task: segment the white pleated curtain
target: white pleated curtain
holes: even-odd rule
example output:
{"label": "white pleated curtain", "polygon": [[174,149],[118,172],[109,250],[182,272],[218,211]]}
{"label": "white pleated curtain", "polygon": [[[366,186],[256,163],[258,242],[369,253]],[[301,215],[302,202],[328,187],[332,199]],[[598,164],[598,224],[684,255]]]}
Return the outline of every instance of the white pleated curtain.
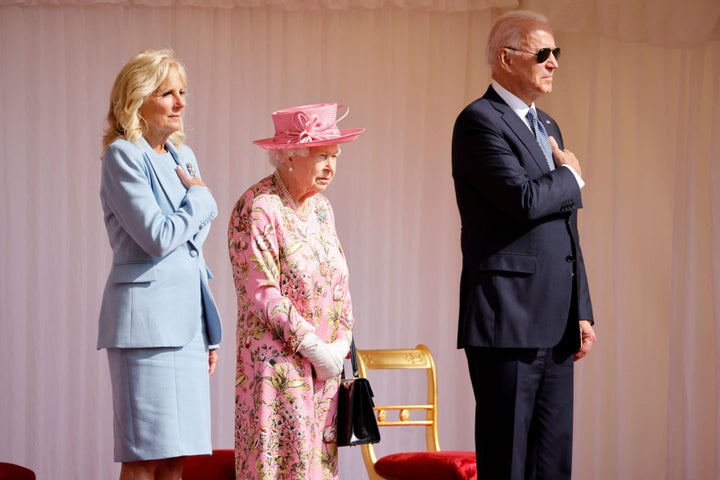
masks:
{"label": "white pleated curtain", "polygon": [[[350,267],[359,349],[427,345],[434,351],[441,375],[441,445],[446,449],[473,449],[473,402],[463,354],[455,349],[458,280],[460,271],[459,226],[450,171],[450,140],[453,121],[463,106],[484,93],[490,78],[482,52],[491,22],[503,10],[521,7],[542,11],[551,18],[562,54],[553,92],[539,104],[559,121],[567,146],[579,156],[586,182],[581,228],[600,340],[590,356],[577,365],[575,479],[720,479],[720,398],[720,242],[720,4],[714,0],[663,1],[479,0],[154,1],[0,1],[0,443],[0,459],[31,466],[42,479],[115,478],[119,469],[112,461],[112,418],[106,356],[94,349],[99,301],[110,260],[98,199],[101,135],[110,87],[119,69],[134,53],[147,48],[172,48],[187,67],[189,78],[188,139],[221,209],[204,252],[215,275],[212,286],[222,312],[225,331],[220,368],[213,380],[213,437],[216,448],[232,448],[235,300],[224,233],[234,200],[250,185],[271,171],[264,152],[250,142],[272,134],[271,110],[326,100],[349,104],[351,112],[340,126],[368,129],[356,142],[344,146],[336,180],[328,191]],[[341,479],[365,479],[358,449],[341,450]],[[377,396],[393,394],[397,386],[383,382],[373,385]],[[405,437],[384,439],[381,448],[397,447],[410,441]]]}

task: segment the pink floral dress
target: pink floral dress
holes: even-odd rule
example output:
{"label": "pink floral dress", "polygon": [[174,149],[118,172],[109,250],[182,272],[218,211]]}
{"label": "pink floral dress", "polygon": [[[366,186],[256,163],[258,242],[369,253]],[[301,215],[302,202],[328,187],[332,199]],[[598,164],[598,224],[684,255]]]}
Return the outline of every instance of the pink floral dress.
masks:
{"label": "pink floral dress", "polygon": [[311,363],[295,351],[305,334],[312,331],[328,343],[341,338],[350,343],[353,320],[346,262],[335,228],[333,213],[328,199],[320,193],[310,197],[306,216],[295,212],[293,200],[276,174],[265,178],[246,191],[236,203],[229,224],[229,249],[237,295],[237,348],[235,433],[236,475],[238,479],[289,480],[316,480],[337,479],[338,473],[335,438],[338,378],[321,381],[315,378]]}

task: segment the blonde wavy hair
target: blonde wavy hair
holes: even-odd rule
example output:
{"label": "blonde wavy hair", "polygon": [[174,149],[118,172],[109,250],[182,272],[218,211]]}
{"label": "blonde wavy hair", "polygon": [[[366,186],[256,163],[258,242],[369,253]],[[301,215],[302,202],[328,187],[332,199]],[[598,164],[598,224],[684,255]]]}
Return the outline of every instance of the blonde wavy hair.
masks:
{"label": "blonde wavy hair", "polygon": [[[110,96],[110,104],[107,116],[107,124],[103,136],[103,153],[114,140],[123,139],[136,143],[143,135],[147,129],[147,124],[140,114],[139,111],[145,100],[159,88],[168,78],[172,73],[177,73],[186,86],[187,78],[184,67],[174,55],[171,50],[146,50],[133,57],[122,69],[115,80]],[[170,140],[175,146],[180,147],[185,143],[185,134],[182,129],[170,135]]]}

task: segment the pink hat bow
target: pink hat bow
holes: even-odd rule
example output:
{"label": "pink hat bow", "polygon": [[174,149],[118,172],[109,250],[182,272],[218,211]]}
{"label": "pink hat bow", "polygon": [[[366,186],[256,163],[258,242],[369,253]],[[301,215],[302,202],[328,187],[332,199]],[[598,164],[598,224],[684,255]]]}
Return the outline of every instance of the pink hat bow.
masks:
{"label": "pink hat bow", "polygon": [[365,129],[355,129],[341,130],[337,127],[337,123],[346,117],[350,110],[344,105],[339,106],[347,109],[341,117],[337,118],[338,104],[317,104],[294,107],[273,112],[272,116],[275,128],[275,135],[271,138],[257,140],[252,142],[266,149],[282,149],[329,145],[353,141]]}

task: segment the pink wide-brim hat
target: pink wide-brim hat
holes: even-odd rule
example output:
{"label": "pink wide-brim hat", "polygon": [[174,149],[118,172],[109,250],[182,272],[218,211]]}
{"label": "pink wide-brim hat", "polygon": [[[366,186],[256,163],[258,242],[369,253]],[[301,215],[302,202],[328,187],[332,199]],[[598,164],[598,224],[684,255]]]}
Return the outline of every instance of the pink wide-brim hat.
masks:
{"label": "pink wide-brim hat", "polygon": [[[349,108],[345,105],[339,105],[335,103],[325,103],[307,105],[283,109],[272,113],[272,118],[275,129],[275,135],[270,138],[255,140],[253,143],[267,149],[283,149],[313,147],[351,142],[357,138],[366,129],[360,128],[341,130],[337,127],[337,123],[343,119],[349,112]],[[338,108],[346,108],[345,113],[337,119]]]}

